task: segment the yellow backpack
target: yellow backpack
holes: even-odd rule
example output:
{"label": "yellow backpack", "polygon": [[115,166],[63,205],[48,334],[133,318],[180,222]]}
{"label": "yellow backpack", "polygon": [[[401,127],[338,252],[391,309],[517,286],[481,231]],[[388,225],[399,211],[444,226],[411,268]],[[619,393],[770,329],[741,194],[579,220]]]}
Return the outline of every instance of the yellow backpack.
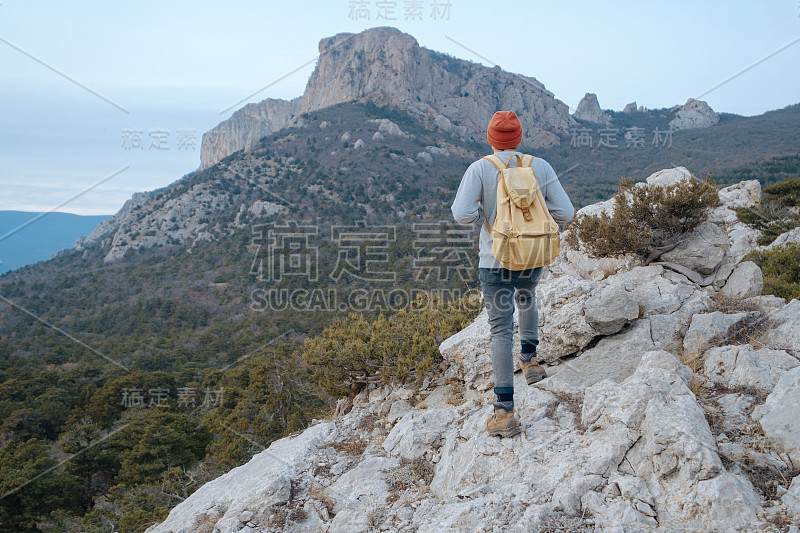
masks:
{"label": "yellow backpack", "polygon": [[[493,154],[483,158],[492,163],[499,171],[496,201],[496,216],[491,229],[486,219],[486,226],[493,240],[492,253],[502,266],[509,270],[518,271],[548,265],[554,261],[560,252],[560,240],[557,225],[549,213],[532,167],[534,157],[529,155],[512,155],[505,164],[499,156]],[[517,167],[510,167],[511,160],[516,157]]]}

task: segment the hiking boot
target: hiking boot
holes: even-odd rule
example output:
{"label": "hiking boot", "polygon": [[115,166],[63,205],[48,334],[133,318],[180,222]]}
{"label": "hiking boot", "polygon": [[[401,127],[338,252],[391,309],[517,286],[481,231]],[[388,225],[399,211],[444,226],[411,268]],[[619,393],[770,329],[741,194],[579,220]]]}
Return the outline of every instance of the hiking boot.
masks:
{"label": "hiking boot", "polygon": [[495,404],[493,415],[487,420],[486,425],[489,434],[493,436],[506,437],[512,437],[520,433],[521,427],[519,421],[513,417],[513,408],[506,409]]}
{"label": "hiking boot", "polygon": [[519,361],[520,367],[528,384],[530,385],[545,379],[547,376],[545,369],[541,367],[534,356],[528,363],[520,359]]}

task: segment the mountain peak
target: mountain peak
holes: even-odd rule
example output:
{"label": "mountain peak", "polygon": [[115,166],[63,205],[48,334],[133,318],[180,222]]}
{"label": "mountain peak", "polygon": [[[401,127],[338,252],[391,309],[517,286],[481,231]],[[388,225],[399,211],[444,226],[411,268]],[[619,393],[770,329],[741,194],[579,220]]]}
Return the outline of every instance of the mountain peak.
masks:
{"label": "mountain peak", "polygon": [[384,46],[391,40],[391,46],[419,47],[417,40],[409,34],[403,32],[396,28],[388,26],[378,27],[370,28],[358,33],[343,32],[330,37],[322,38],[319,43],[319,53],[323,54],[349,41],[356,43],[360,43],[364,48],[375,48],[380,46]]}
{"label": "mountain peak", "polygon": [[377,27],[356,34],[342,33],[321,40],[319,44],[320,56],[302,97],[291,102],[271,100],[249,105],[207,133],[203,139],[202,168],[207,168],[231,153],[252,146],[255,141],[288,125],[298,124],[298,115],[346,102],[371,103],[403,110],[429,130],[438,129],[464,142],[485,142],[486,126],[496,110],[515,110],[524,128],[523,147],[538,148],[556,146],[574,123],[565,104],[559,101],[535,79],[458,59],[421,47],[414,37],[391,27]]}

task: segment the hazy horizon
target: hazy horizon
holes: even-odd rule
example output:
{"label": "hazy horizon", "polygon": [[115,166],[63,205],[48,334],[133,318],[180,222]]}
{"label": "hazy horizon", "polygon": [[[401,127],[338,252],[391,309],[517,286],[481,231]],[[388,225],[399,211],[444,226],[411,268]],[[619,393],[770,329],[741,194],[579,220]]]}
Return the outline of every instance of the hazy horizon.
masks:
{"label": "hazy horizon", "polygon": [[[358,32],[373,26],[393,26],[415,37],[423,47],[489,66],[496,62],[506,70],[534,77],[573,111],[585,92],[596,93],[603,109],[621,110],[630,100],[649,108],[668,108],[700,95],[715,111],[750,116],[798,103],[800,44],[792,43],[800,34],[800,6],[795,2],[777,2],[766,7],[743,2],[672,3],[667,7],[619,1],[612,6],[580,1],[568,8],[511,1],[499,12],[474,1],[424,1],[416,19],[405,19],[405,1],[382,3],[396,6],[392,13],[380,13],[377,2],[359,2],[369,13],[354,11],[353,2],[310,2],[299,7],[293,4],[264,5],[250,0],[227,5],[198,5],[182,0],[164,6],[149,0],[125,7],[86,0],[66,5],[50,1],[33,4],[14,1],[0,3],[0,55],[4,62],[0,86],[0,210],[49,211],[102,180],[106,181],[57,210],[77,214],[114,214],[133,193],[166,186],[199,167],[202,134],[247,104],[269,98],[290,99],[301,95],[313,68],[319,39],[343,32]],[[485,29],[488,10],[499,24],[518,12],[535,27],[536,45],[529,45],[521,31],[507,43]],[[125,146],[127,132],[139,131],[144,146]],[[151,131],[161,138],[161,148],[151,146]]]}

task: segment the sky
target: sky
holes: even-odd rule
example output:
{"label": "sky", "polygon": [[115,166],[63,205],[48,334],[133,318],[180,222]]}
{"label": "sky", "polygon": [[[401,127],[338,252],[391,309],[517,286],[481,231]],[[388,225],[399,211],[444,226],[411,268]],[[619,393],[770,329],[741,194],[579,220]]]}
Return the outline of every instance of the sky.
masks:
{"label": "sky", "polygon": [[114,214],[134,192],[162,188],[199,167],[201,135],[250,101],[301,96],[315,63],[319,39],[343,32],[358,32],[374,26],[393,26],[414,36],[423,47],[536,78],[573,110],[586,92],[596,93],[602,108],[620,110],[631,100],[650,108],[672,107],[698,95],[717,111],[751,116],[800,102],[800,4],[799,0],[739,1],[694,0],[690,2],[574,1],[569,2],[433,0],[218,1],[186,0],[121,2],[78,0],[0,0],[0,210],[58,211],[82,214]]}

